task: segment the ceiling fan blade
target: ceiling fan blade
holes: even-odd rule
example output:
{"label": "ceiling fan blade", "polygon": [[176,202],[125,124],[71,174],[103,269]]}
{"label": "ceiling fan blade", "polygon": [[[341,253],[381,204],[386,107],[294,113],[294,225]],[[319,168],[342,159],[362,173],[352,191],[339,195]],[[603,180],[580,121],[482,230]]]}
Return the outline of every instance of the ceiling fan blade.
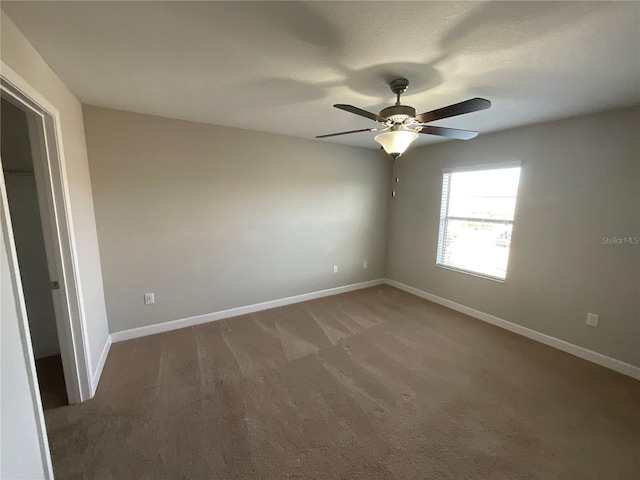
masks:
{"label": "ceiling fan blade", "polygon": [[378,115],[359,108],[351,105],[343,104],[335,104],[334,107],[357,115],[362,116],[381,123],[386,123],[387,119]]}
{"label": "ceiling fan blade", "polygon": [[324,138],[343,135],[351,134],[356,133],[365,132],[376,131],[380,129],[373,128],[369,128],[367,129],[362,129],[350,131],[321,135],[314,137],[317,138]]}
{"label": "ceiling fan blade", "polygon": [[427,123],[441,119],[474,112],[490,108],[492,103],[488,100],[480,98],[474,98],[462,102],[417,115],[416,118],[420,123]]}
{"label": "ceiling fan blade", "polygon": [[468,140],[474,138],[478,135],[478,132],[449,128],[445,127],[429,126],[423,126],[420,131],[420,133],[427,134],[435,135],[462,140]]}

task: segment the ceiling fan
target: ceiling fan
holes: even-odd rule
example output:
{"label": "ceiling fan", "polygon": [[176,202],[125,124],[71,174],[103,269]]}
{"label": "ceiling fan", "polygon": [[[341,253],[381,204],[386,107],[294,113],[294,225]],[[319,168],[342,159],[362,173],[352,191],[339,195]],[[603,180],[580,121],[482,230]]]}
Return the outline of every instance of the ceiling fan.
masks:
{"label": "ceiling fan", "polygon": [[335,104],[334,107],[345,111],[371,119],[382,125],[378,127],[355,130],[316,136],[316,138],[324,138],[355,133],[380,131],[385,133],[378,134],[374,139],[388,154],[396,159],[405,152],[409,145],[419,137],[418,133],[434,135],[463,140],[468,140],[476,137],[479,132],[427,125],[427,124],[434,121],[455,116],[474,112],[490,108],[491,101],[481,98],[475,98],[417,115],[414,107],[400,104],[400,95],[407,91],[409,83],[408,79],[400,78],[390,82],[391,91],[395,94],[397,99],[395,105],[382,109],[378,115],[351,105],[343,104]]}

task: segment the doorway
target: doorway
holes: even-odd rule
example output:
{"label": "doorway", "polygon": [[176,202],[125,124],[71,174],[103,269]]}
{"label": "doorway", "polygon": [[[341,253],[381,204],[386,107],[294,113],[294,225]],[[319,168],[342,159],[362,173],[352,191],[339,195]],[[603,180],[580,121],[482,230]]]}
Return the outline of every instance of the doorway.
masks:
{"label": "doorway", "polygon": [[77,403],[90,399],[93,393],[88,356],[84,309],[81,299],[77,256],[68,195],[68,188],[61,145],[62,136],[59,111],[3,62],[0,77],[0,99],[1,103],[0,126],[2,132],[0,158],[0,189],[3,215],[9,220],[3,228],[15,247],[10,259],[10,266],[16,273],[16,287],[22,287],[16,300],[24,303],[20,311],[23,342],[29,343],[27,349],[33,353],[30,364],[38,366],[38,382],[45,407]]}
{"label": "doorway", "polygon": [[27,113],[2,97],[0,109],[1,114],[0,129],[0,153],[2,160],[2,167],[13,233],[28,321],[33,353],[35,362],[43,407],[45,410],[68,404],[57,329],[56,315],[53,302],[52,290],[55,286],[46,253],[44,233],[38,191],[36,182],[29,130]]}

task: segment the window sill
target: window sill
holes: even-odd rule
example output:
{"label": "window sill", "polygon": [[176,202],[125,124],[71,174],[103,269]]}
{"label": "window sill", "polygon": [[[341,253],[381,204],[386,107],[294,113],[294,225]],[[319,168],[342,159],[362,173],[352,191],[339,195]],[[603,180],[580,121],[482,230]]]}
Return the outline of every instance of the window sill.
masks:
{"label": "window sill", "polygon": [[485,279],[500,283],[505,283],[506,277],[505,279],[488,275],[467,270],[437,263],[436,266],[443,269],[465,274],[468,275]]}

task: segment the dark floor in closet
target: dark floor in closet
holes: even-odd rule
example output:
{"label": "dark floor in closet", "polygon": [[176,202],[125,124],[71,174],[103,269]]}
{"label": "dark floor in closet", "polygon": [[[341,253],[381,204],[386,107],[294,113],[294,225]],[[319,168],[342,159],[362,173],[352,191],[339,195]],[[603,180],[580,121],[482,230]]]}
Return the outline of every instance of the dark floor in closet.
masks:
{"label": "dark floor in closet", "polygon": [[57,355],[36,359],[36,367],[43,407],[46,410],[68,405],[63,369],[60,355]]}

